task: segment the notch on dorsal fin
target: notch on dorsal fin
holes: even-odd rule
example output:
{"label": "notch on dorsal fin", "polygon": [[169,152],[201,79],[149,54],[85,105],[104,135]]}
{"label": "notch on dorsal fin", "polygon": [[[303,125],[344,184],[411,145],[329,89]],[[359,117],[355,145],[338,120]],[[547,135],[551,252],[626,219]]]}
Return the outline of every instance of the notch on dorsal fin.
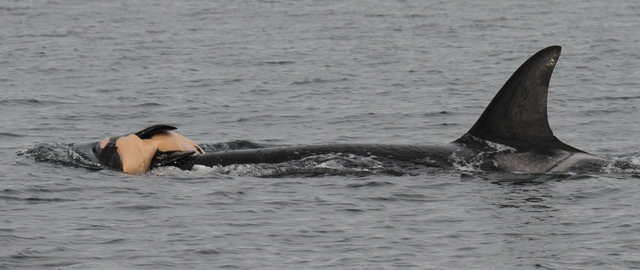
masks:
{"label": "notch on dorsal fin", "polygon": [[178,128],[170,125],[159,124],[161,125],[156,125],[148,127],[135,133],[135,135],[139,137],[141,139],[149,139],[155,135],[159,133],[168,131],[175,130]]}
{"label": "notch on dorsal fin", "polygon": [[541,149],[562,149],[570,151],[582,151],[563,143],[555,137],[549,125],[547,117],[547,103],[548,87],[552,73],[560,55],[561,46],[551,46],[538,52],[521,65],[503,86],[468,133],[478,138],[509,146],[521,151]]}

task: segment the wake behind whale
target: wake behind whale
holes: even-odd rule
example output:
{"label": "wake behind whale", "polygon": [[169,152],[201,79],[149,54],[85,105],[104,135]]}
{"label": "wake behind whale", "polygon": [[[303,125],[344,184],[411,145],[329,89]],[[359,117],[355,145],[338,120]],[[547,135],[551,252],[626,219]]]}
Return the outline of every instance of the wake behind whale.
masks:
{"label": "wake behind whale", "polygon": [[[366,161],[364,171],[370,171],[374,168],[382,168],[379,173],[402,174],[412,167],[435,168],[447,170],[469,168],[473,170],[524,173],[604,172],[615,162],[591,154],[562,142],[554,136],[547,119],[547,101],[549,82],[560,55],[561,47],[551,46],[536,53],[518,68],[499,91],[470,130],[452,143],[440,145],[349,144],[306,145],[282,147],[257,147],[246,149],[209,150],[174,132],[176,127],[168,125],[155,125],[127,135],[107,138],[98,143],[74,144],[72,148],[91,163],[97,163],[104,167],[134,174],[141,174],[158,167],[174,167],[186,170],[204,167],[215,168],[253,164],[269,168],[284,168],[273,164],[284,164],[293,171],[311,164],[315,168],[323,168],[317,164],[319,160],[355,160]],[[338,168],[354,168],[356,172],[361,163],[347,164],[338,164]]]}

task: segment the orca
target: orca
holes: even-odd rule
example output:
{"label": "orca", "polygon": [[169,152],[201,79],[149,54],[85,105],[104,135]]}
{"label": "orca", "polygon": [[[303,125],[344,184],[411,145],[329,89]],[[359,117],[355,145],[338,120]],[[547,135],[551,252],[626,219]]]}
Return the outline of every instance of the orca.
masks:
{"label": "orca", "polygon": [[[518,68],[499,91],[469,131],[451,143],[440,145],[345,144],[306,145],[283,147],[275,147],[205,153],[198,145],[174,132],[175,127],[167,125],[153,126],[138,132],[118,137],[107,138],[95,145],[94,153],[103,166],[133,174],[140,174],[156,166],[173,166],[186,170],[198,165],[211,167],[238,164],[279,163],[298,160],[313,156],[332,154],[347,154],[431,167],[454,168],[461,164],[471,164],[479,170],[535,174],[569,172],[597,172],[609,164],[609,160],[595,156],[564,143],[554,136],[547,119],[547,101],[549,82],[561,52],[561,46],[551,46],[536,53]],[[166,134],[171,134],[179,143],[169,143]],[[156,138],[157,134],[165,134],[165,137]]]}
{"label": "orca", "polygon": [[196,154],[204,154],[202,148],[190,140],[174,132],[178,128],[168,125],[155,125],[137,132],[121,136],[106,138],[95,144],[92,148],[93,153],[101,165],[128,173],[133,174],[143,174],[151,168],[163,165]]}

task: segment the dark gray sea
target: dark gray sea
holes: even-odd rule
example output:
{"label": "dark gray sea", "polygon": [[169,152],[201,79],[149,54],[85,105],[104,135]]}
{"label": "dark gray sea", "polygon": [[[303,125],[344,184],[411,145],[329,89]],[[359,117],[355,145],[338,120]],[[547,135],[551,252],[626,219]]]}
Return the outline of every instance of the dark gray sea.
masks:
{"label": "dark gray sea", "polygon": [[549,45],[563,45],[563,52],[550,84],[549,119],[556,136],[569,144],[596,155],[640,166],[640,2],[633,0],[607,1],[572,0],[424,1],[411,0],[335,1],[269,1],[265,0],[169,1],[0,0],[0,269],[640,269],[640,170],[616,168],[596,174],[524,175],[487,173],[462,166],[454,170],[389,173],[372,159],[336,156],[306,164],[240,165],[183,171],[172,168],[158,168],[141,177],[108,170],[96,170],[82,164],[68,145],[129,133],[160,123],[176,125],[179,133],[205,146],[205,150],[280,145],[342,143],[445,144],[458,138],[471,127],[500,87],[529,56]]}

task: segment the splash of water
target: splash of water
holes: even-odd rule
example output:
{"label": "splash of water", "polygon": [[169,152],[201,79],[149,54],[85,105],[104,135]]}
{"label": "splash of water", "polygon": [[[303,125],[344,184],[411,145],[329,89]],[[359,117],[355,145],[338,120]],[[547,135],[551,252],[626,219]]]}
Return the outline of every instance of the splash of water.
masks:
{"label": "splash of water", "polygon": [[73,144],[50,142],[44,142],[17,152],[16,154],[20,156],[25,156],[29,158],[33,158],[36,162],[43,162],[72,167],[79,167],[94,170],[99,170],[105,168],[100,164],[92,161],[72,148]]}

